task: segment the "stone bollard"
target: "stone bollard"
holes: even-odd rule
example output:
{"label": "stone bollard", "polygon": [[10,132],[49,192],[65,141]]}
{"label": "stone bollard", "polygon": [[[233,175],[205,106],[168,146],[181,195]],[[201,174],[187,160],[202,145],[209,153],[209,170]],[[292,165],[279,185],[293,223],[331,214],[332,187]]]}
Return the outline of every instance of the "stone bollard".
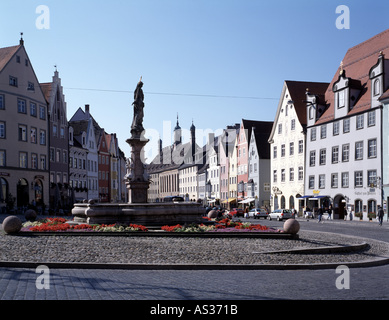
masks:
{"label": "stone bollard", "polygon": [[22,227],[22,223],[20,219],[18,217],[14,216],[8,216],[4,221],[2,225],[4,232],[6,232],[8,234],[14,234],[19,233]]}

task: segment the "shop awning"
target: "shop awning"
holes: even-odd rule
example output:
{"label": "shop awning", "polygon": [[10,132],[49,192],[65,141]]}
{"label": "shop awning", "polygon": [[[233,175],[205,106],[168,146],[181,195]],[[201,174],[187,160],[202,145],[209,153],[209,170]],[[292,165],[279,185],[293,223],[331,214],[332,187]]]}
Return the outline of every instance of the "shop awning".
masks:
{"label": "shop awning", "polygon": [[255,201],[255,199],[253,198],[249,198],[247,199],[246,199],[242,201],[238,202],[241,204],[250,203]]}
{"label": "shop awning", "polygon": [[300,197],[296,199],[306,199],[311,197],[313,196],[302,196]]}
{"label": "shop awning", "polygon": [[314,197],[310,197],[309,200],[318,200],[329,197],[330,196],[312,196]]}

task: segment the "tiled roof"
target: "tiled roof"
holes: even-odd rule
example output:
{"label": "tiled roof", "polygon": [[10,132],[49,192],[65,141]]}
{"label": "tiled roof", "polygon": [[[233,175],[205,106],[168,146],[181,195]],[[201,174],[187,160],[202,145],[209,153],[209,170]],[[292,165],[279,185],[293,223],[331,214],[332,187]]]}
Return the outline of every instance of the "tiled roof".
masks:
{"label": "tiled roof", "polygon": [[[365,111],[369,109],[371,105],[371,82],[369,78],[369,70],[377,63],[380,51],[382,51],[385,56],[389,56],[389,29],[381,33],[360,44],[349,49],[343,60],[343,69],[347,77],[360,82],[360,84],[363,89],[354,107],[349,113],[350,115]],[[334,120],[334,96],[333,87],[334,83],[338,81],[341,67],[339,67],[334,77],[325,94],[325,100],[328,108],[316,123],[316,124],[320,124]]]}
{"label": "tiled roof", "polygon": [[4,48],[0,48],[0,73],[6,65],[7,65],[10,60],[15,54],[19,49],[21,46],[19,45],[17,46],[8,47]]}
{"label": "tiled roof", "polygon": [[319,96],[324,96],[325,93],[330,83],[311,82],[297,81],[292,81],[288,80],[285,81],[291,97],[296,112],[300,123],[303,126],[307,124],[307,115],[306,113],[307,107],[305,102],[306,98],[306,89]]}

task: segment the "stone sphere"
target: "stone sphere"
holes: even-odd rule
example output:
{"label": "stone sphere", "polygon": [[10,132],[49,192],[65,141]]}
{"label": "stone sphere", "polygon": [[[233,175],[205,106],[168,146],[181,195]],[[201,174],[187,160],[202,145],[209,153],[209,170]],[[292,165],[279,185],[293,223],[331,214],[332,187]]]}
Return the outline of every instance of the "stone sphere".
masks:
{"label": "stone sphere", "polygon": [[212,219],[217,218],[218,215],[216,210],[211,210],[208,214],[208,218]]}
{"label": "stone sphere", "polygon": [[27,210],[25,214],[25,218],[27,221],[32,222],[36,221],[37,215],[37,214],[35,210]]}
{"label": "stone sphere", "polygon": [[296,234],[299,232],[300,228],[300,224],[297,220],[293,219],[289,219],[284,223],[284,227],[283,228],[285,233],[292,234]]}
{"label": "stone sphere", "polygon": [[3,230],[8,234],[14,234],[20,232],[20,231],[22,227],[22,223],[20,219],[18,217],[14,216],[8,216],[4,221],[2,227],[3,225]]}

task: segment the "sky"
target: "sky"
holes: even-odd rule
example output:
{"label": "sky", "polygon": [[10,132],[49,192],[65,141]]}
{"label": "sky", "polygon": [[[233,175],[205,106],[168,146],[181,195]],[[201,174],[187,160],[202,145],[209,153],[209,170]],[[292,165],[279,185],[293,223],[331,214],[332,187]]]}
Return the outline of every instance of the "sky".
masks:
{"label": "sky", "polygon": [[[162,138],[164,146],[171,144],[178,114],[185,141],[193,121],[197,129],[197,143],[201,146],[206,143],[208,132],[221,133],[222,128],[245,120],[274,121],[284,80],[330,82],[348,49],[389,28],[387,16],[389,4],[386,0],[325,0],[273,0],[269,1],[249,0],[66,0],[0,0],[0,47],[17,45],[22,31],[26,49],[40,83],[50,82],[57,66],[64,90],[69,121],[77,109],[89,104],[93,118],[109,133],[117,133],[120,147],[129,158],[131,148],[125,143],[131,134],[133,92],[141,76],[144,83],[146,136],[151,140],[145,155],[151,160],[156,154],[158,138]],[[349,10],[349,28],[337,28],[337,21],[346,26],[345,11],[335,12],[339,5],[345,5]],[[43,4],[47,11],[39,10]]]}

